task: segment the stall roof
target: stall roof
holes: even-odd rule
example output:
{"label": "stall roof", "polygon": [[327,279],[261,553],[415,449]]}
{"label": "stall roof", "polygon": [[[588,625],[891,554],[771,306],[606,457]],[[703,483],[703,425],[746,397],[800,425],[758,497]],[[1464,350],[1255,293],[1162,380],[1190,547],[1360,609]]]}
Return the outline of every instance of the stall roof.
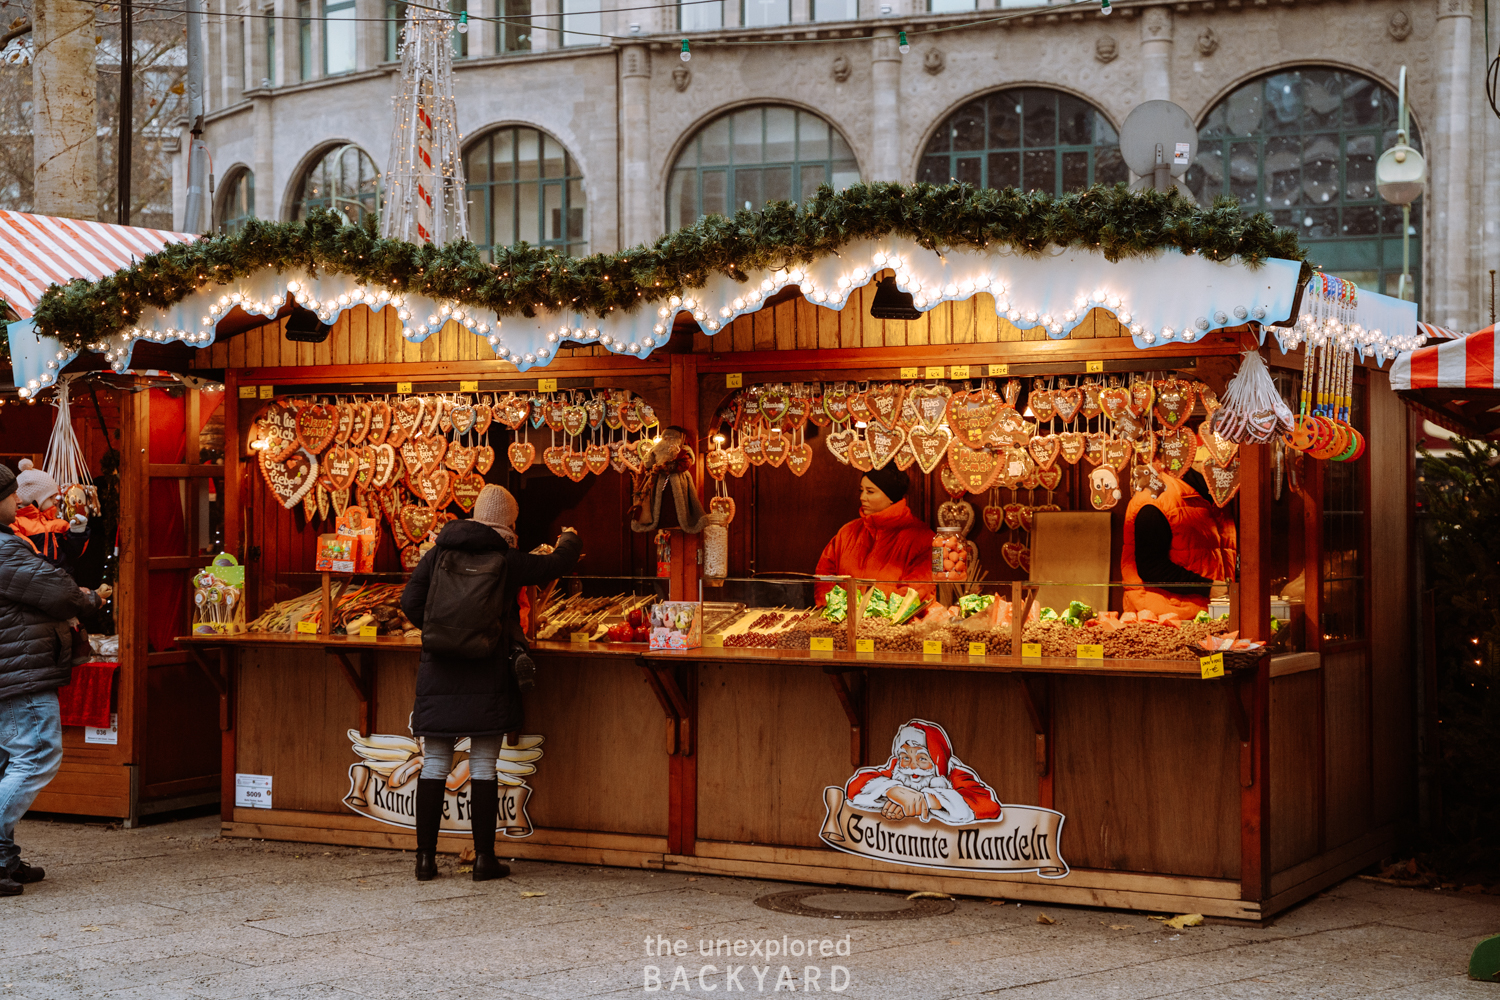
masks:
{"label": "stall roof", "polygon": [[1398,357],[1390,370],[1390,384],[1410,406],[1424,417],[1453,432],[1473,437],[1490,436],[1500,429],[1500,374],[1496,367],[1495,326],[1491,326],[1472,334],[1419,349]]}

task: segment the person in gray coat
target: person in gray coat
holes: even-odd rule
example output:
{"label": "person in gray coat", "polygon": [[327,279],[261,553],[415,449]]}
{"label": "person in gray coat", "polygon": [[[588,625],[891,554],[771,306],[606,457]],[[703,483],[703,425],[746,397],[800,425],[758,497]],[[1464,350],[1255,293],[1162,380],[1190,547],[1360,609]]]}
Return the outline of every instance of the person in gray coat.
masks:
{"label": "person in gray coat", "polygon": [[17,513],[16,475],[0,465],[0,866],[0,896],[21,895],[24,885],[42,880],[45,871],[22,861],[14,837],[16,823],[58,771],[62,758],[62,731],[57,690],[71,678],[72,638],[68,620],[97,610],[111,594],[107,584],[94,591],[79,587],[68,573],[41,558],[27,541],[11,529]]}

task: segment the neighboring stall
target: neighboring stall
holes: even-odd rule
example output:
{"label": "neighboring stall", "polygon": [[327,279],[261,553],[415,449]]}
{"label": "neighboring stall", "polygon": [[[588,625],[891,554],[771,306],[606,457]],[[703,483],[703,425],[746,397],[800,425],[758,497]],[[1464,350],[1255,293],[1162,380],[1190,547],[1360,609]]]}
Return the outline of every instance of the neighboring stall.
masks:
{"label": "neighboring stall", "polygon": [[[1410,423],[1375,360],[1415,345],[1415,309],[1319,275],[1307,286],[1295,243],[1258,225],[1153,196],[1089,194],[1063,203],[1020,198],[1003,225],[989,192],[872,186],[825,198],[760,233],[755,215],[729,236],[711,220],[647,248],[574,262],[523,249],[486,268],[459,252],[361,264],[376,250],[316,219],[280,272],[251,251],[288,244],[279,227],[259,227],[206,253],[143,263],[171,279],[126,330],[98,325],[83,339],[123,368],[137,339],[160,335],[203,347],[194,365],[225,384],[225,537],[245,576],[204,580],[194,635],[178,640],[219,684],[225,834],[408,848],[418,744],[406,729],[420,640],[393,608],[403,574],[443,516],[460,515],[482,481],[505,483],[520,500],[522,545],[547,543],[564,523],[580,526],[587,555],[578,575],[530,598],[544,676],[503,756],[506,855],[1256,918],[1273,914],[1390,851],[1411,792],[1407,565]],[[1238,525],[1239,572],[1209,598],[1203,622],[1127,610],[1121,555],[1130,496],[1167,487],[1198,468],[1217,516]],[[933,530],[938,578],[812,577],[826,542],[853,513],[862,472],[889,463],[908,470],[907,506]],[[833,238],[824,226],[856,206],[872,221],[904,197],[902,220]],[[913,776],[901,754],[940,778],[920,815],[900,812]],[[444,846],[462,846],[466,789],[459,766]],[[1110,228],[1130,214],[1140,245],[1118,246]],[[55,303],[60,318],[90,302],[83,291]]]}

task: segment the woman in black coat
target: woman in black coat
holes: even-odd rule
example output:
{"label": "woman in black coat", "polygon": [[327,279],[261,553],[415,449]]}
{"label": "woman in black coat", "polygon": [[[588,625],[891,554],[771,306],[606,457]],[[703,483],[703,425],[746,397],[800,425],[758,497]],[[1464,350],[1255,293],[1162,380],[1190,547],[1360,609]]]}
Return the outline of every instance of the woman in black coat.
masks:
{"label": "woman in black coat", "polygon": [[512,494],[492,483],[481,490],[472,519],[449,522],[439,533],[435,546],[422,557],[402,595],[402,612],[421,629],[429,591],[441,552],[450,548],[470,553],[502,552],[505,562],[503,635],[492,656],[472,659],[440,655],[424,649],[421,655],[411,729],[423,741],[423,766],[416,790],[415,815],[417,840],[416,877],[424,882],[436,876],[435,856],[455,742],[469,737],[470,819],[476,857],[472,873],[475,882],[506,877],[510,870],[494,856],[498,809],[498,783],[495,766],[505,734],[519,728],[522,721],[521,687],[516,676],[532,669],[519,616],[519,593],[522,587],[544,583],[570,571],[579,559],[581,544],[574,529],[566,528],[550,554],[521,553],[513,529],[518,509]]}

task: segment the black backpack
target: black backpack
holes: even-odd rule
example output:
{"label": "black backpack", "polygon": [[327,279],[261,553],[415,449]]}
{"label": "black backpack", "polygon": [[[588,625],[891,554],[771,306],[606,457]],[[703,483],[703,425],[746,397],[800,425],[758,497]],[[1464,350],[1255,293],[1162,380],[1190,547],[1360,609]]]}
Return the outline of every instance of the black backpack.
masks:
{"label": "black backpack", "polygon": [[469,552],[457,549],[442,549],[434,567],[426,601],[422,626],[422,646],[424,651],[460,658],[483,658],[494,655],[504,635],[506,562],[504,551]]}

